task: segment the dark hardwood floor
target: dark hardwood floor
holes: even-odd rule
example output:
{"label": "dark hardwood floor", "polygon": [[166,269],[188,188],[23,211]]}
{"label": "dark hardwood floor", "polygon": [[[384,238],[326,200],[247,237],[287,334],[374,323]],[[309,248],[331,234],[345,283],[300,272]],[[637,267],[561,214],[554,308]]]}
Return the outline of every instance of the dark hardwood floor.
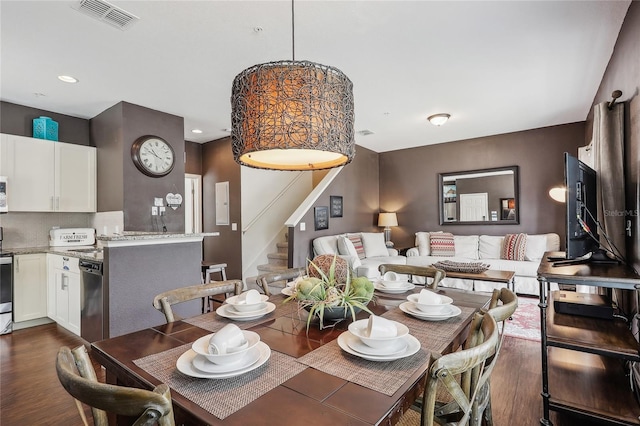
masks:
{"label": "dark hardwood floor", "polygon": [[[55,357],[59,347],[65,345],[72,347],[83,344],[83,340],[55,324],[48,324],[0,336],[0,426],[46,425],[83,425],[72,399],[60,385],[55,370]],[[519,426],[538,425],[541,414],[541,402],[540,343],[506,336],[497,366],[492,375],[492,397],[494,424],[498,426]],[[552,420],[556,426],[588,425],[584,422],[552,413]],[[96,366],[100,381],[104,381],[104,373]]]}

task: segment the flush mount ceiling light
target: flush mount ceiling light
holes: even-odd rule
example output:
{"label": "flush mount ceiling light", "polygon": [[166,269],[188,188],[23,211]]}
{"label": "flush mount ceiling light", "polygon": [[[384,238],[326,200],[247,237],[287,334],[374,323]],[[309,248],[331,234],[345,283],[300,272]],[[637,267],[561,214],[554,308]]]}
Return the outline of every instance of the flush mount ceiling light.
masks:
{"label": "flush mount ceiling light", "polygon": [[60,80],[67,83],[77,83],[79,80],[71,76],[65,75],[59,75],[58,78]]}
{"label": "flush mount ceiling light", "polygon": [[195,134],[201,134],[204,132],[200,129],[192,129],[191,132]]}
{"label": "flush mount ceiling light", "polygon": [[450,114],[442,113],[438,114],[435,114],[428,117],[429,122],[434,125],[436,126],[440,126],[446,123],[450,117]]}
{"label": "flush mount ceiling light", "polygon": [[233,81],[231,101],[232,107],[232,145],[235,162],[250,167],[274,170],[320,170],[341,166],[350,163],[355,155],[353,85],[346,75],[336,68],[308,61],[295,61],[294,8],[292,0],[292,29],[293,59],[255,65],[241,72]]}

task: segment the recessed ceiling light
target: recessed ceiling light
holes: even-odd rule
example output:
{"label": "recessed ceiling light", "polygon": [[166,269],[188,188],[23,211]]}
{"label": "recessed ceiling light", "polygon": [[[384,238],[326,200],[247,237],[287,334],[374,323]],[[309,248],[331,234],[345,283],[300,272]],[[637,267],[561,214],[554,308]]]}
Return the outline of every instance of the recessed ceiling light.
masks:
{"label": "recessed ceiling light", "polygon": [[428,117],[428,119],[430,123],[436,126],[440,126],[446,123],[450,117],[450,114],[444,113],[438,113],[440,114],[435,114]]}
{"label": "recessed ceiling light", "polygon": [[57,77],[60,80],[67,83],[77,83],[79,80],[71,76],[63,75],[61,75]]}
{"label": "recessed ceiling light", "polygon": [[202,130],[198,129],[192,129],[191,132],[195,134],[202,134],[203,132]]}

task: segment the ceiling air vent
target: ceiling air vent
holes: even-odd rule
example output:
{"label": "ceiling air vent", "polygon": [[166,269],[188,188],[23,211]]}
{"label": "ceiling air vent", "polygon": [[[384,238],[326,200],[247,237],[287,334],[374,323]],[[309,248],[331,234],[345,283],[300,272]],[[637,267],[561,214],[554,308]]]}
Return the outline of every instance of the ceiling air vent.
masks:
{"label": "ceiling air vent", "polygon": [[85,14],[122,30],[128,29],[132,25],[140,19],[138,17],[105,1],[99,0],[81,0],[75,9]]}

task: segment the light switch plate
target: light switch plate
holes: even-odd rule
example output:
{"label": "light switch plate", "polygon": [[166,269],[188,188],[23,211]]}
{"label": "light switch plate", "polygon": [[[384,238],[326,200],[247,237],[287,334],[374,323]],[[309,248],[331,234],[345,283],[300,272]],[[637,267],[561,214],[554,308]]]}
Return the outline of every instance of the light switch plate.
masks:
{"label": "light switch plate", "polygon": [[232,223],[231,226],[231,230],[233,231],[237,231],[237,223]]}
{"label": "light switch plate", "polygon": [[305,231],[306,229],[306,223],[302,222],[299,225],[300,231]]}

